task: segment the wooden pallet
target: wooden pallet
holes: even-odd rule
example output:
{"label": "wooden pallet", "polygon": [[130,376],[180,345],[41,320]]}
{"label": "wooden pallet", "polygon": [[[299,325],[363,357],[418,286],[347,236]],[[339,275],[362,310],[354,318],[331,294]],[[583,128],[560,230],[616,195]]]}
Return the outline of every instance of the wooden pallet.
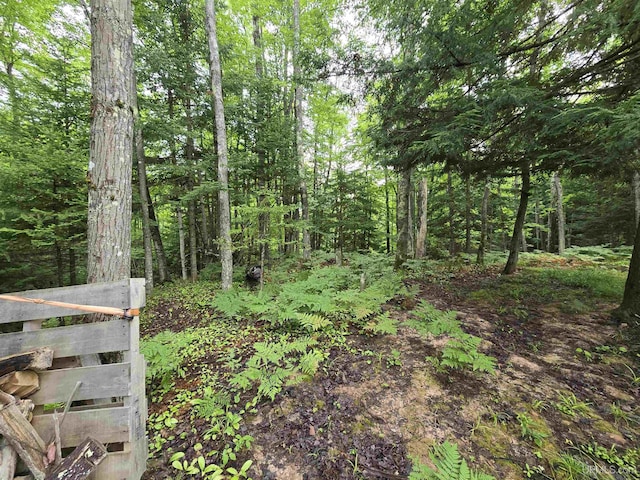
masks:
{"label": "wooden pallet", "polygon": [[[73,397],[74,405],[67,414],[61,428],[60,436],[63,449],[70,451],[90,436],[109,447],[109,454],[99,465],[92,478],[96,480],[139,480],[146,467],[148,448],[145,432],[147,409],[145,394],[145,361],[139,350],[139,318],[116,319],[98,323],[88,323],[52,328],[41,328],[43,321],[51,318],[84,315],[80,311],[40,304],[9,302],[3,301],[0,305],[0,324],[23,322],[23,332],[0,334],[0,357],[28,351],[40,347],[51,347],[54,351],[54,368],[40,373],[40,390],[28,398],[35,402],[36,408],[32,423],[46,444],[54,437],[54,422],[50,406],[67,402],[77,383],[81,382]],[[122,309],[143,307],[145,302],[144,278],[120,281],[14,293],[19,296],[72,303],[106,306]],[[97,358],[97,354],[121,352],[119,363],[81,366],[77,358]]]}

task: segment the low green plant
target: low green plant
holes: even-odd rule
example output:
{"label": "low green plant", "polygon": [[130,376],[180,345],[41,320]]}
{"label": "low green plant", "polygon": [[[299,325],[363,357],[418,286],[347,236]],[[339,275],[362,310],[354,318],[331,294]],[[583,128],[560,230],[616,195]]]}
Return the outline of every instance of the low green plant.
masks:
{"label": "low green plant", "polygon": [[397,335],[397,329],[398,321],[390,317],[388,312],[378,315],[368,322],[363,328],[364,331],[380,335],[380,334]]}
{"label": "low green plant", "polygon": [[388,368],[390,368],[394,366],[402,366],[401,353],[400,351],[393,349],[386,359],[387,367]]}
{"label": "low green plant", "polygon": [[299,375],[312,376],[316,372],[320,364],[326,358],[326,353],[320,350],[309,348],[318,342],[310,337],[299,337],[290,342],[284,337],[277,341],[267,342],[258,342],[254,344],[255,352],[247,362],[245,369],[234,375],[230,380],[231,385],[247,391],[254,383],[258,383],[258,397],[267,397],[273,400],[287,381],[291,384],[301,380]]}
{"label": "low green plant", "polygon": [[537,428],[536,422],[528,415],[524,412],[522,412],[517,414],[516,418],[520,424],[521,436],[523,438],[534,442],[535,445],[539,447],[542,446],[543,440],[549,436]]}
{"label": "low green plant", "polygon": [[496,365],[496,359],[478,351],[478,347],[481,342],[481,338],[462,333],[448,341],[442,350],[440,358],[426,357],[437,369],[468,369],[475,371],[490,373],[495,373]]}
{"label": "low green plant", "polygon": [[587,480],[592,477],[588,474],[589,468],[587,464],[575,456],[567,453],[561,453],[552,463],[554,471],[559,473],[559,477],[565,480]]}
{"label": "low green plant", "polygon": [[184,377],[185,371],[183,363],[187,355],[187,347],[194,341],[195,337],[191,329],[183,332],[178,333],[166,331],[160,333],[153,337],[141,341],[140,348],[141,352],[144,356],[147,363],[146,374],[147,382],[153,386],[153,389],[161,394],[170,390],[176,377],[180,378]]}
{"label": "low green plant", "polygon": [[470,468],[464,458],[460,455],[457,445],[445,441],[444,443],[434,446],[429,455],[435,467],[433,468],[421,463],[418,459],[413,459],[413,467],[408,480],[496,480],[491,476]]}
{"label": "low green plant", "polygon": [[587,402],[581,401],[571,392],[568,393],[558,392],[559,401],[555,403],[556,408],[563,413],[571,417],[575,417],[579,415],[589,415],[591,403]]}
{"label": "low green plant", "polygon": [[432,305],[421,299],[413,313],[418,318],[406,321],[407,325],[415,329],[422,334],[431,334],[435,336],[446,334],[453,336],[457,336],[463,334],[460,323],[457,319],[457,312],[453,311],[445,311],[439,310]]}

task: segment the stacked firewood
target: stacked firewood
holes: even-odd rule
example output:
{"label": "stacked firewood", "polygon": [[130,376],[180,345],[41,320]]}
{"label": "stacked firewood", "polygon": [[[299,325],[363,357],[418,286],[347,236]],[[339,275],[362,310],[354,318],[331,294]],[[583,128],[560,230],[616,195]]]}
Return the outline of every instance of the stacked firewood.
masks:
{"label": "stacked firewood", "polygon": [[[34,403],[28,397],[40,389],[38,372],[51,368],[53,360],[53,349],[45,347],[27,352],[0,358],[0,480],[81,480],[86,478],[106,455],[106,447],[89,437],[62,461],[59,431],[64,417],[54,413],[55,433],[54,438],[43,440],[31,424]],[[31,473],[16,476],[18,469],[18,459],[22,460],[24,467]]]}

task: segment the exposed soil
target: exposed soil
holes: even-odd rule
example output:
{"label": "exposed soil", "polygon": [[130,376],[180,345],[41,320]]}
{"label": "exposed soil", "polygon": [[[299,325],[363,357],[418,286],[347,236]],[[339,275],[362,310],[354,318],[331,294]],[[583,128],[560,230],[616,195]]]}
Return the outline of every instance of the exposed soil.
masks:
{"label": "exposed soil", "polygon": [[[496,358],[499,366],[495,375],[469,372],[437,373],[426,357],[436,355],[439,339],[425,337],[402,325],[396,336],[363,336],[355,333],[349,337],[351,352],[335,348],[312,381],[288,388],[272,402],[261,406],[242,432],[256,438],[251,450],[245,457],[255,461],[249,473],[254,480],[351,479],[407,479],[413,457],[429,464],[429,447],[445,440],[455,442],[470,464],[500,479],[521,479],[524,466],[542,465],[549,472],[550,460],[569,445],[596,443],[608,448],[614,445],[622,449],[639,445],[640,425],[616,420],[610,411],[612,403],[634,416],[640,386],[630,381],[627,369],[630,359],[604,353],[588,361],[576,348],[594,352],[598,346],[620,346],[621,334],[607,315],[614,305],[600,305],[596,313],[570,314],[560,305],[539,303],[535,295],[526,295],[498,306],[469,297],[471,292],[491,286],[498,272],[475,273],[471,270],[452,278],[446,286],[427,282],[412,282],[419,292],[417,298],[398,298],[383,307],[396,319],[405,320],[422,298],[442,310],[456,310],[465,331],[482,338],[481,351]],[[153,331],[181,328],[196,321],[188,318],[178,305],[160,305],[155,313]],[[516,417],[526,411],[546,437],[537,446],[531,438],[523,437]],[[572,416],[555,407],[573,393],[575,400],[588,403],[588,412]],[[167,478],[171,475],[163,460],[152,462],[145,478]],[[150,404],[152,411],[163,406]],[[199,431],[190,443],[198,441]]]}

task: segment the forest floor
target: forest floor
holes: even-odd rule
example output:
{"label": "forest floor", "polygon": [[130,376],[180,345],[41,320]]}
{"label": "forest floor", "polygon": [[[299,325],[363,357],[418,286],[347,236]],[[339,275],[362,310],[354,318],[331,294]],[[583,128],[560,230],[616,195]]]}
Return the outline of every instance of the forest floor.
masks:
{"label": "forest floor", "polygon": [[[149,388],[151,458],[145,479],[186,478],[241,478],[289,480],[340,479],[427,479],[433,470],[440,470],[442,478],[477,478],[468,475],[446,476],[444,472],[452,463],[460,469],[454,444],[471,468],[499,479],[587,479],[591,478],[640,479],[640,374],[636,360],[625,343],[624,331],[612,323],[608,314],[616,306],[611,297],[591,285],[600,267],[606,282],[619,284],[625,273],[574,257],[528,256],[515,276],[503,277],[497,265],[481,269],[465,263],[403,277],[404,293],[396,294],[381,306],[384,318],[390,319],[395,327],[384,333],[362,323],[348,323],[328,340],[314,328],[315,351],[324,348],[322,360],[311,376],[279,357],[272,361],[299,381],[279,384],[272,392],[238,382],[239,363],[248,364],[257,342],[266,342],[271,324],[234,317],[235,323],[220,319],[220,310],[201,302],[195,309],[168,294],[150,305],[143,320],[143,334],[149,338],[166,329],[176,335],[188,329],[202,339],[201,325],[219,322],[225,325],[192,358],[170,365],[176,375],[152,377]],[[464,359],[448,366],[445,352],[452,335],[421,332],[416,322],[439,311],[444,322],[450,310],[465,333],[482,339],[477,348],[465,351],[474,358],[492,357],[494,367],[465,365]]]}

